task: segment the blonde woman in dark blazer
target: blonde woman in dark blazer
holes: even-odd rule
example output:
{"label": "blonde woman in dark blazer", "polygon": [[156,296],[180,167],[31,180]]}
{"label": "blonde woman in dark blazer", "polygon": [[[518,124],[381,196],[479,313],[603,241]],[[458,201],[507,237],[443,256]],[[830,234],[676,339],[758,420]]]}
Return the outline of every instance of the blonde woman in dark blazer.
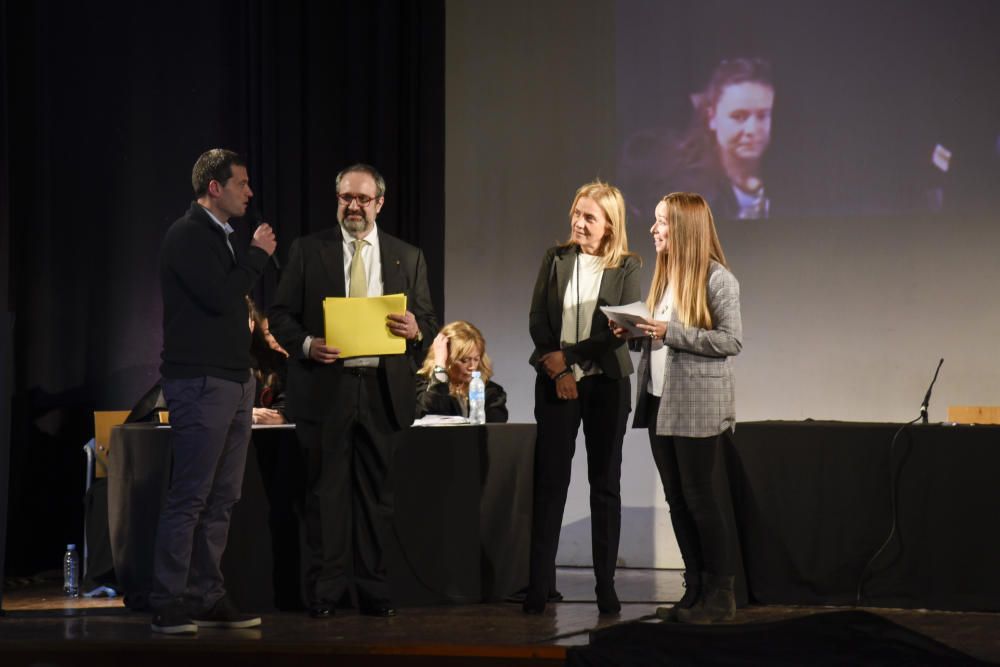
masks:
{"label": "blonde woman in dark blazer", "polygon": [[[685,595],[674,607],[657,610],[660,617],[692,623],[709,623],[730,619],[735,615],[734,573],[728,571],[729,559],[737,539],[727,528],[721,498],[712,482],[715,465],[721,465],[721,435],[735,426],[734,378],[730,359],[741,351],[742,331],[738,281],[728,269],[709,206],[699,194],[675,193],[665,196],[656,209],[651,232],[658,256],[647,304],[653,317],[638,326],[648,335],[635,341],[641,350],[634,427],[648,428],[651,447],[670,509],[672,525],[685,565]],[[619,337],[627,336],[625,330],[612,325],[612,332]]]}
{"label": "blonde woman in dark blazer", "polygon": [[555,560],[577,434],[582,421],[587,453],[592,533],[592,550],[598,606],[602,614],[615,614],[621,609],[613,584],[621,524],[620,478],[623,440],[630,406],[630,375],[633,369],[625,342],[614,337],[599,306],[629,304],[641,296],[638,281],[639,258],[628,252],[624,200],[617,187],[594,181],[579,188],[570,209],[571,235],[565,244],[547,250],[534,289],[530,313],[530,332],[535,348],[530,360],[538,372],[535,388],[535,415],[537,426],[533,517],[529,587],[523,606],[525,613],[542,613],[549,595],[555,593]]}

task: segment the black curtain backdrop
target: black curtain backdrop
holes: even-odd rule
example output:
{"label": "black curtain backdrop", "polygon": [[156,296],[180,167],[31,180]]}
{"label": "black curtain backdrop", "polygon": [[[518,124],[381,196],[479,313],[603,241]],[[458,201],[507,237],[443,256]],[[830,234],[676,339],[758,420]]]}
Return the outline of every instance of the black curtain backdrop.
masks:
{"label": "black curtain backdrop", "polygon": [[[93,409],[128,409],[158,377],[162,322],[156,258],[163,233],[191,202],[190,169],[201,151],[224,146],[247,155],[255,206],[276,227],[281,258],[294,238],[335,224],[334,174],[355,161],[371,162],[385,175],[388,188],[380,226],[425,250],[430,268],[431,290],[439,313],[443,311],[444,165],[444,1],[375,0],[363,3],[256,0],[182,1],[152,4],[118,1],[95,3],[0,0],[0,97],[4,114],[0,122],[0,232],[2,236],[0,287],[8,309],[16,313],[8,575],[57,567],[65,544],[82,540],[84,461],[80,447],[91,437]],[[256,291],[255,298],[266,308],[279,276],[271,266]],[[238,243],[248,244],[251,230],[237,222]]]}

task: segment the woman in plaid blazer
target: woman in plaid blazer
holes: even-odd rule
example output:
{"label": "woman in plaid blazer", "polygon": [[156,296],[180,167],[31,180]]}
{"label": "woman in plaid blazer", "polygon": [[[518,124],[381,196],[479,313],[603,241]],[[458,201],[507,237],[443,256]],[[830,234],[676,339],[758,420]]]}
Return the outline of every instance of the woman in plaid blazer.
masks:
{"label": "woman in plaid blazer", "polygon": [[[641,349],[634,428],[648,428],[652,451],[670,509],[672,525],[685,565],[685,595],[673,608],[658,610],[661,617],[684,622],[705,623],[731,619],[735,615],[734,574],[726,567],[737,537],[727,528],[720,495],[713,484],[714,468],[721,460],[721,434],[735,426],[734,387],[731,357],[740,353],[742,333],[738,281],[728,269],[708,203],[697,193],[672,193],[658,204],[651,232],[658,256],[647,304],[653,317],[637,325],[647,335],[632,344]],[[615,336],[626,337],[627,331],[612,325]]]}

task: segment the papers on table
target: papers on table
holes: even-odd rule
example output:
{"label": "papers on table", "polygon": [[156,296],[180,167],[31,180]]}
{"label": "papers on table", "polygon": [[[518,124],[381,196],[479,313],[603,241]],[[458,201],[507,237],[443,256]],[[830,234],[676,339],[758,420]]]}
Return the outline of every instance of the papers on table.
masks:
{"label": "papers on table", "polygon": [[438,415],[428,414],[421,418],[414,421],[413,426],[425,426],[429,427],[436,426],[445,426],[466,425],[470,423],[467,417],[446,415]]}
{"label": "papers on table", "polygon": [[327,297],[323,301],[326,345],[340,350],[340,357],[344,358],[405,353],[406,339],[391,333],[386,323],[388,314],[403,314],[406,310],[406,294],[395,294],[377,297]]}
{"label": "papers on table", "polygon": [[633,303],[621,306],[600,306],[601,310],[609,320],[628,330],[631,336],[645,336],[646,332],[637,328],[635,325],[641,320],[646,319],[651,319],[652,317],[645,303],[637,301]]}

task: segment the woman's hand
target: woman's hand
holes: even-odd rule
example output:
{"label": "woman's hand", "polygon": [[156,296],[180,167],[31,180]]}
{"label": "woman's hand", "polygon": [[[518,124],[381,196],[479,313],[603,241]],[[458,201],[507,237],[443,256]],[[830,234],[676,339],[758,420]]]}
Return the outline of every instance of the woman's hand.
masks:
{"label": "woman's hand", "polygon": [[645,332],[650,338],[664,340],[667,330],[668,322],[664,321],[648,319],[644,319],[637,323],[636,327]]}
{"label": "woman's hand", "polygon": [[280,411],[268,408],[260,408],[254,407],[253,409],[252,424],[273,425],[282,424],[286,423],[284,416]]}
{"label": "woman's hand", "polygon": [[434,360],[435,366],[446,367],[449,353],[449,339],[444,333],[439,333],[434,339],[432,343],[432,348],[434,355]]}
{"label": "woman's hand", "polygon": [[612,332],[614,336],[620,339],[626,339],[632,337],[629,332],[626,328],[620,326],[612,320],[609,320],[609,327]]}
{"label": "woman's hand", "polygon": [[568,365],[564,354],[560,349],[541,356],[539,360],[542,364],[548,376],[552,379],[561,372],[567,369]]}
{"label": "woman's hand", "polygon": [[558,398],[565,400],[574,400],[578,398],[577,389],[577,383],[575,377],[571,372],[559,378],[556,382],[556,393]]}

